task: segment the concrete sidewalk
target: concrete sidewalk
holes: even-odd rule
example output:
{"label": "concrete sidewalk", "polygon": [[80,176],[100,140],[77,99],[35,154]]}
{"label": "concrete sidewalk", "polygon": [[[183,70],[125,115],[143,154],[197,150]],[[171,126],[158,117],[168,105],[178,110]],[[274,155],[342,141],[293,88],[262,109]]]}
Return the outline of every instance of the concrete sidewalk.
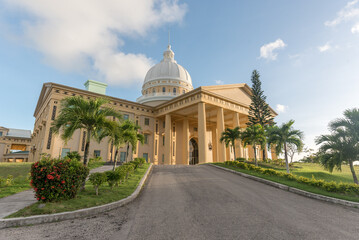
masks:
{"label": "concrete sidewalk", "polygon": [[[0,199],[0,219],[2,219],[9,215],[37,202],[35,198],[34,192],[31,188],[31,190],[28,190],[11,195]],[[103,166],[90,170],[90,173],[99,172],[104,172],[110,170],[112,170],[113,166],[109,165],[105,165],[107,166]]]}

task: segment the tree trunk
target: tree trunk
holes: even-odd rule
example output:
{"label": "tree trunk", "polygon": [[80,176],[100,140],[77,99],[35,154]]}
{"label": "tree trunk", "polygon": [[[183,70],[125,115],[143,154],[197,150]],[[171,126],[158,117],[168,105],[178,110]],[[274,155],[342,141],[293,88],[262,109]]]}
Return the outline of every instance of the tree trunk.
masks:
{"label": "tree trunk", "polygon": [[116,146],[116,149],[114,159],[114,163],[113,172],[115,170],[117,163],[118,153],[118,149]]}
{"label": "tree trunk", "polygon": [[266,154],[266,148],[264,147],[263,151],[262,149],[263,159],[262,159],[264,163],[266,159],[265,152]]}
{"label": "tree trunk", "polygon": [[234,155],[234,160],[236,160],[236,156],[235,147],[235,142],[234,140],[232,144]]}
{"label": "tree trunk", "polygon": [[96,195],[98,195],[98,188],[100,187],[96,186],[95,187]]}
{"label": "tree trunk", "polygon": [[126,156],[126,164],[128,161],[127,162],[128,159],[129,145],[129,144],[130,143],[127,143],[127,147]]}
{"label": "tree trunk", "polygon": [[353,176],[354,183],[357,184],[358,184],[358,181],[355,171],[353,164],[353,161],[351,160],[349,160],[350,169]]}
{"label": "tree trunk", "polygon": [[88,160],[89,150],[91,135],[89,134],[91,134],[90,130],[87,130],[87,136],[85,148],[84,157],[84,165],[87,166],[88,164]]}
{"label": "tree trunk", "polygon": [[257,159],[256,147],[255,143],[253,147],[254,151],[255,165],[258,166]]}
{"label": "tree trunk", "polygon": [[286,169],[287,173],[290,173],[289,168],[288,160],[287,151],[287,146],[285,141],[284,145],[285,159],[286,165]]}

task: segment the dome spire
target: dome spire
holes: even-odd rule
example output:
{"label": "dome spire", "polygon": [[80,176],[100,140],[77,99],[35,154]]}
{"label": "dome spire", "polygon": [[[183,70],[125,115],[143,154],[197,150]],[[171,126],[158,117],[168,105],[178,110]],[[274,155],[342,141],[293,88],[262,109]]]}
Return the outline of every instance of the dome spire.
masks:
{"label": "dome spire", "polygon": [[177,63],[176,62],[174,59],[174,53],[171,48],[170,41],[170,30],[168,30],[168,43],[166,51],[164,51],[163,56],[164,57],[162,61],[168,61]]}

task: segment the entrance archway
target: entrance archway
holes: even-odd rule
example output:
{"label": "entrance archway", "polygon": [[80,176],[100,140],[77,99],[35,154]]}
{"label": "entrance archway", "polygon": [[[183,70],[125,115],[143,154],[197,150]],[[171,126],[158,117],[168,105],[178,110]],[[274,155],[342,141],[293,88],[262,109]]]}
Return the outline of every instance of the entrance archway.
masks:
{"label": "entrance archway", "polygon": [[194,165],[198,164],[198,145],[196,141],[192,137],[189,142],[189,165]]}

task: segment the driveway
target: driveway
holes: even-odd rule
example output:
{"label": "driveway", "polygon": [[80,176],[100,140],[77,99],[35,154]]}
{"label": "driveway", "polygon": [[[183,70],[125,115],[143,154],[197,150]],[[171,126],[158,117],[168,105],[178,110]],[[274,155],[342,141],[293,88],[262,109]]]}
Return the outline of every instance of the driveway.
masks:
{"label": "driveway", "polygon": [[0,230],[0,239],[33,239],[161,239],[326,239],[358,239],[359,233],[359,209],[351,208],[332,204],[304,197],[259,183],[252,180],[205,165],[195,166],[155,166],[147,184],[140,196],[133,202],[116,210],[93,217],[34,226]]}

